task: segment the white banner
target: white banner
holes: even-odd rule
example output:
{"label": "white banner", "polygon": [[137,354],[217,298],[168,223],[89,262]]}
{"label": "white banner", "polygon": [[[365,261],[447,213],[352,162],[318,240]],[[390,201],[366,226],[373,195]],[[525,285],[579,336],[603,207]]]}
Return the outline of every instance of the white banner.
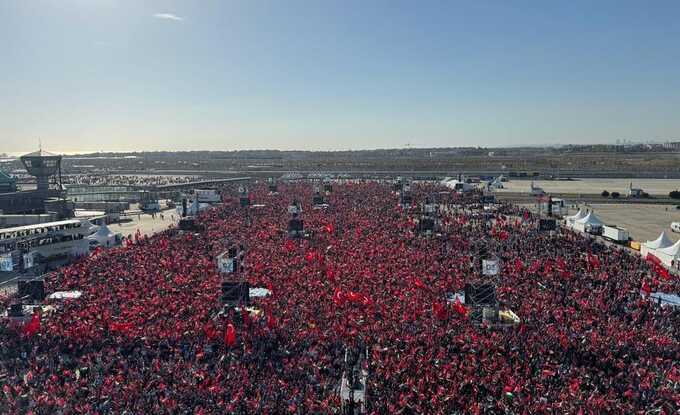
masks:
{"label": "white banner", "polygon": [[9,272],[13,271],[14,266],[11,254],[8,254],[0,256],[0,271]]}
{"label": "white banner", "polygon": [[221,273],[233,273],[234,271],[235,258],[230,258],[225,255],[226,256],[221,256],[217,258],[217,262],[218,272]]}
{"label": "white banner", "polygon": [[34,258],[33,254],[27,254],[23,255],[24,268],[26,269],[31,268],[34,266]]}
{"label": "white banner", "polygon": [[482,274],[484,275],[491,276],[498,275],[499,273],[499,261],[497,260],[482,260]]}

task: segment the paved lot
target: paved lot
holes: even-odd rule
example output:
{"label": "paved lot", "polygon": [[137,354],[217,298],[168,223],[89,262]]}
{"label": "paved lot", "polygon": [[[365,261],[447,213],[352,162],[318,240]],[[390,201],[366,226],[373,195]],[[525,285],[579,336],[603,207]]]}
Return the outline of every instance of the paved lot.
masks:
{"label": "paved lot", "polygon": [[[680,234],[671,232],[670,225],[671,222],[680,222],[680,211],[673,206],[636,204],[590,204],[586,207],[593,209],[598,217],[607,224],[613,224],[628,229],[632,238],[643,242],[657,238],[661,231],[666,230],[669,237],[675,241],[680,239]],[[571,212],[576,213],[576,209],[572,209]]]}
{"label": "paved lot", "polygon": [[[653,196],[662,196],[666,197],[670,191],[680,189],[680,180],[662,179],[596,179],[586,178],[572,181],[548,181],[542,180],[534,181],[535,185],[542,188],[549,193],[572,193],[599,194],[604,190],[611,192],[616,191],[626,196],[631,181],[634,188],[639,188]],[[499,192],[524,192],[529,193],[531,180],[512,180],[504,184],[504,189],[496,190]]]}
{"label": "paved lot", "polygon": [[145,235],[149,235],[160,232],[177,223],[179,219],[175,209],[167,209],[156,214],[154,218],[151,214],[142,213],[134,214],[127,216],[133,221],[109,225],[112,232],[124,234],[122,236],[134,235],[138,230]]}

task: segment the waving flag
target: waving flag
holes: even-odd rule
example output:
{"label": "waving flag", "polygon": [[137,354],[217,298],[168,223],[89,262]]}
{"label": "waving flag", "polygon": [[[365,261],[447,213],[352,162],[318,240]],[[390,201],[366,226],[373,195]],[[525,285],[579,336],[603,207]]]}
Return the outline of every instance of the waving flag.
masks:
{"label": "waving flag", "polygon": [[233,347],[236,343],[236,331],[232,323],[228,323],[226,327],[225,334],[225,344],[229,347]]}

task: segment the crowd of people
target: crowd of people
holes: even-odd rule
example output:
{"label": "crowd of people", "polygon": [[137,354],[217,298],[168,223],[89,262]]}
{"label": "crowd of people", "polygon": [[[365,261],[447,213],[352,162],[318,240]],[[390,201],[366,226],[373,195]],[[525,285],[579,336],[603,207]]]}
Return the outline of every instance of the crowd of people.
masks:
{"label": "crowd of people", "polygon": [[176,175],[151,175],[129,174],[69,174],[62,176],[62,182],[67,185],[98,186],[113,186],[146,187],[175,184],[183,184],[199,180],[196,176]]}
{"label": "crowd of people", "polygon": [[[84,295],[73,300],[48,300],[56,310],[33,318],[24,328],[0,327],[0,413],[61,414],[162,414],[341,413],[340,385],[345,349],[366,350],[367,414],[584,413],[677,413],[680,407],[680,311],[649,300],[651,291],[679,292],[680,283],[675,275],[660,276],[639,256],[570,231],[540,232],[535,217],[519,207],[500,203],[494,211],[483,210],[478,194],[461,196],[433,185],[413,185],[414,206],[434,195],[439,202],[437,228],[434,236],[422,237],[416,232],[417,208],[400,207],[391,185],[373,182],[334,183],[324,209],[312,208],[313,185],[302,183],[280,184],[275,194],[264,183],[250,188],[251,208],[240,207],[236,189],[224,189],[234,199],[201,213],[198,219],[205,229],[197,233],[171,230],[90,256],[52,274],[46,281],[47,291],[80,290]],[[499,326],[472,321],[469,306],[447,300],[447,294],[460,292],[468,281],[483,279],[477,260],[481,251],[499,258],[502,272],[494,278],[500,307],[513,310],[521,319],[520,324]],[[220,276],[215,265],[216,256],[232,245],[244,246],[244,259],[238,275],[255,287],[267,288],[272,294],[252,300],[253,311],[222,310]],[[306,238],[290,239],[286,231],[290,215],[286,209],[294,198],[302,203]]]}

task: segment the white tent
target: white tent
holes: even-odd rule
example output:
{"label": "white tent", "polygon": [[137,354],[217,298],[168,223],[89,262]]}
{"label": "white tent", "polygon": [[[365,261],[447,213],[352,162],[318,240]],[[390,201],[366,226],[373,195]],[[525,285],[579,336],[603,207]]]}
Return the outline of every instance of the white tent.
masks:
{"label": "white tent", "polygon": [[91,241],[95,241],[101,246],[106,247],[110,247],[115,245],[116,238],[114,233],[105,225],[101,225],[98,231],[87,238]]}
{"label": "white tent", "polygon": [[583,218],[586,216],[586,212],[579,208],[578,212],[574,215],[572,216],[568,216],[566,219],[566,223],[567,227],[573,227],[574,222]]}
{"label": "white tent", "polygon": [[442,181],[442,184],[447,187],[461,193],[465,193],[474,190],[474,185],[461,181],[454,179],[446,180]]}
{"label": "white tent", "polygon": [[660,248],[653,251],[653,255],[660,259],[666,267],[671,267],[674,261],[680,260],[680,240],[672,245],[664,248]]}
{"label": "white tent", "polygon": [[596,228],[600,228],[605,224],[591,211],[584,217],[573,222],[573,228],[578,231],[585,232],[591,229]]}
{"label": "white tent", "polygon": [[85,219],[81,220],[81,226],[88,230],[88,235],[91,235],[95,233],[99,228],[99,226],[94,224],[89,220],[88,219]]}
{"label": "white tent", "polygon": [[668,237],[665,231],[663,231],[658,238],[652,241],[648,241],[642,244],[641,245],[641,254],[643,258],[647,256],[648,253],[652,253],[654,256],[654,250],[661,249],[669,247],[673,244],[672,240]]}

